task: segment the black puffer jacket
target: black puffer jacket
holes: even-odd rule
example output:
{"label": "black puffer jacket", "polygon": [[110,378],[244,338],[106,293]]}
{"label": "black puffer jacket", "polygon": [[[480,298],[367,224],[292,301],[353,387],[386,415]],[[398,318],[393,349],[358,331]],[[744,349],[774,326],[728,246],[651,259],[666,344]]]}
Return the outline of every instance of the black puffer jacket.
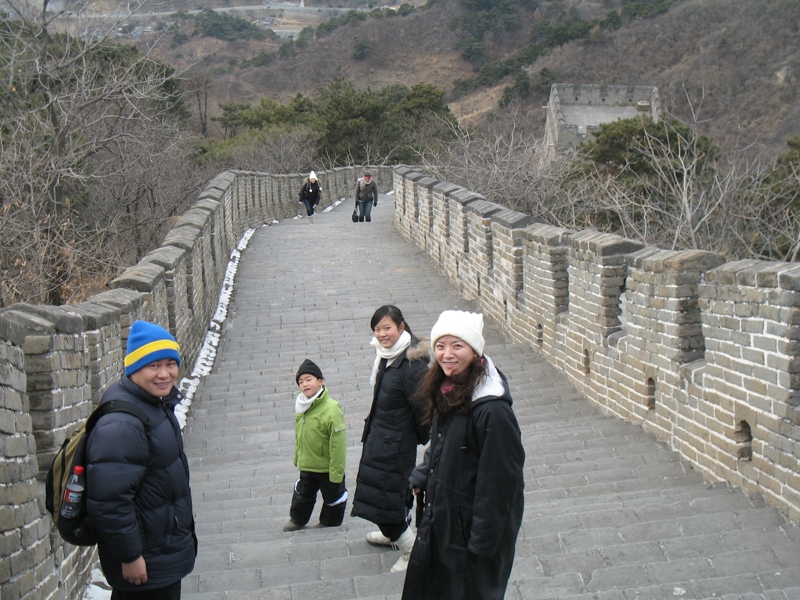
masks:
{"label": "black puffer jacket", "polygon": [[[187,459],[184,453],[180,427],[174,414],[174,406],[182,399],[176,387],[163,400],[151,395],[130,380],[126,375],[105,391],[100,403],[120,399],[133,403],[147,414],[152,423],[148,441],[144,426],[137,417],[124,413],[112,413],[100,418],[87,443],[87,506],[89,513],[103,540],[98,547],[102,567],[109,584],[120,591],[144,591],[166,587],[178,581],[192,571],[197,551]],[[122,563],[136,560],[141,555],[146,561],[148,583],[137,586],[125,581],[122,575]]]}
{"label": "black puffer jacket", "polygon": [[309,201],[313,204],[317,204],[320,202],[321,192],[321,188],[318,180],[312,183],[309,179],[306,179],[301,190],[301,199],[304,201]]}
{"label": "black puffer jacket", "polygon": [[523,488],[524,451],[506,379],[491,365],[489,382],[474,395],[467,415],[434,416],[431,432],[431,442],[422,464],[414,470],[410,482],[425,491],[423,514],[408,566],[402,600],[503,600],[513,563],[516,539],[521,525],[524,505]]}
{"label": "black puffer jacket", "polygon": [[424,413],[422,405],[413,399],[419,382],[427,371],[430,343],[412,338],[411,346],[379,375],[375,383],[372,407],[366,420],[362,439],[363,447],[353,504],[352,515],[363,518],[377,524],[398,524],[404,521],[408,513],[411,497],[409,489],[408,478],[416,463],[417,445],[427,443],[429,436],[429,425],[422,424]]}

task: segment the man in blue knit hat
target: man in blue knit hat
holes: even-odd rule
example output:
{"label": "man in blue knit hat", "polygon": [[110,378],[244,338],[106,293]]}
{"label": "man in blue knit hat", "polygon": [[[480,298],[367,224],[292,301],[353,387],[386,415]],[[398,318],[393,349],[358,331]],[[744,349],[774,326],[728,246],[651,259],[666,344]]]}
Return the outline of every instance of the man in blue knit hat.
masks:
{"label": "man in blue knit hat", "polygon": [[149,431],[138,417],[122,412],[109,413],[98,421],[87,442],[87,510],[101,538],[98,548],[102,569],[112,590],[111,600],[178,600],[181,595],[181,579],[192,571],[197,552],[187,458],[184,453],[181,431],[173,410],[183,397],[176,387],[181,362],[179,345],[173,336],[160,325],[137,320],[130,329],[124,361],[124,375],[103,394],[100,404],[114,400],[130,402],[147,415],[151,424]]}

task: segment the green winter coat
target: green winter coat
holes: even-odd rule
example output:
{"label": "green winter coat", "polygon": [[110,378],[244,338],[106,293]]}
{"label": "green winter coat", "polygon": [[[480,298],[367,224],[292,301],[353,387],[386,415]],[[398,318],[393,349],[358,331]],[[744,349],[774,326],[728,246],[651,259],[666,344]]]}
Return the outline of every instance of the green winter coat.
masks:
{"label": "green winter coat", "polygon": [[344,479],[346,456],[346,433],[343,412],[339,403],[330,397],[326,387],[322,393],[305,413],[296,414],[295,431],[296,438],[294,460],[294,464],[301,471],[320,473],[328,473],[331,483],[339,483]]}

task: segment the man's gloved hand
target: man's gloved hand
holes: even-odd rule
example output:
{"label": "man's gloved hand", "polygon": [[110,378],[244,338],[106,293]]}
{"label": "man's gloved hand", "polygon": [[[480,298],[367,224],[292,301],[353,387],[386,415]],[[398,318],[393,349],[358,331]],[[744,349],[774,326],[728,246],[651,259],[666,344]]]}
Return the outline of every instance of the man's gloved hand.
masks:
{"label": "man's gloved hand", "polygon": [[376,202],[378,201],[374,201],[373,203],[373,207],[376,207],[378,203]]}

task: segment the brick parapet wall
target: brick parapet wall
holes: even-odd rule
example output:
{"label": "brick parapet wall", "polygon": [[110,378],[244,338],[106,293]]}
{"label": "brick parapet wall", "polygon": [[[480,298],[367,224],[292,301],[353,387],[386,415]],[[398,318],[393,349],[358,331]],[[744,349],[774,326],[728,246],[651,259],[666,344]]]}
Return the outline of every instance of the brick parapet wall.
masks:
{"label": "brick parapet wall", "polygon": [[731,439],[732,455],[750,452],[753,460],[745,461],[726,460],[723,466],[708,462],[703,466],[710,471],[738,478],[745,489],[763,492],[776,504],[792,506],[795,520],[800,514],[800,376],[800,266],[792,263],[766,263],[754,261],[741,261],[723,265],[706,274],[699,290],[706,347],[705,360],[709,366],[702,379],[703,405],[712,408],[723,429],[719,434]]}
{"label": "brick parapet wall", "polygon": [[524,249],[527,237],[525,228],[535,220],[531,217],[505,208],[491,214],[492,270],[492,312],[503,315],[503,321],[510,324],[520,321],[523,317],[524,308],[522,295],[524,280]]}
{"label": "brick parapet wall", "polygon": [[[32,600],[71,599],[81,597],[95,559],[94,548],[76,548],[61,541],[44,506],[42,479],[62,441],[87,417],[109,385],[121,375],[128,330],[137,318],[158,323],[171,330],[179,341],[185,369],[189,372],[199,353],[217,305],[230,256],[246,229],[304,213],[298,204],[298,192],[307,174],[281,175],[232,171],[219,174],[200,192],[194,206],[177,221],[161,246],[121,273],[111,284],[111,289],[78,304],[55,307],[17,304],[0,311],[0,439],[4,450],[0,463],[0,540],[0,594],[4,600]],[[317,173],[323,187],[322,208],[352,196],[361,170],[350,167]],[[393,187],[393,170],[387,167],[370,167],[382,193]]]}
{"label": "brick parapet wall", "polygon": [[[45,511],[40,480],[39,465],[50,464],[53,455],[77,422],[85,419],[92,410],[92,390],[89,365],[90,341],[83,329],[83,317],[79,312],[44,306],[14,305],[0,314],[0,319],[17,326],[23,332],[21,370],[23,410],[31,428],[26,455],[30,469],[29,480],[15,483],[10,465],[3,465],[3,482],[12,480],[9,497],[3,500],[0,511],[16,511],[23,508],[24,523],[10,531],[3,528],[3,539],[10,534],[19,542],[16,548],[3,547],[5,561],[11,568],[3,582],[3,598],[48,598],[60,590],[77,598],[88,577],[90,564],[88,552],[65,546],[52,531],[52,523]],[[16,456],[19,449],[6,445],[4,455],[6,459]],[[4,443],[13,440],[4,432]],[[100,323],[107,323],[100,315]]]}
{"label": "brick parapet wall", "polygon": [[[503,209],[468,190],[425,177],[417,170],[402,168],[395,171],[396,226],[403,236],[427,252],[465,297],[471,299],[514,340],[531,344],[606,413],[639,423],[675,448],[710,480],[727,480],[750,492],[759,492],[798,523],[800,518],[800,265],[751,261],[725,263],[723,256],[701,251],[665,251],[616,236],[592,231],[577,232],[530,222],[529,217]],[[431,225],[420,218],[419,198],[430,199]],[[430,188],[430,195],[417,189],[421,184]]]}
{"label": "brick parapet wall", "polygon": [[571,231],[543,224],[528,227],[523,255],[523,271],[522,310],[519,318],[523,325],[520,332],[515,332],[515,341],[529,341],[528,332],[533,332],[533,343],[547,354],[555,355],[556,325],[561,314],[566,313],[569,307],[569,276],[568,237]]}
{"label": "brick parapet wall", "polygon": [[0,580],[3,584],[3,598],[32,597],[51,597],[57,589],[56,558],[51,549],[49,516],[44,513],[40,489],[33,425],[30,413],[25,370],[25,352],[26,328],[15,320],[0,316],[0,362],[0,441],[3,451],[0,456],[0,528],[2,535],[0,570]]}

